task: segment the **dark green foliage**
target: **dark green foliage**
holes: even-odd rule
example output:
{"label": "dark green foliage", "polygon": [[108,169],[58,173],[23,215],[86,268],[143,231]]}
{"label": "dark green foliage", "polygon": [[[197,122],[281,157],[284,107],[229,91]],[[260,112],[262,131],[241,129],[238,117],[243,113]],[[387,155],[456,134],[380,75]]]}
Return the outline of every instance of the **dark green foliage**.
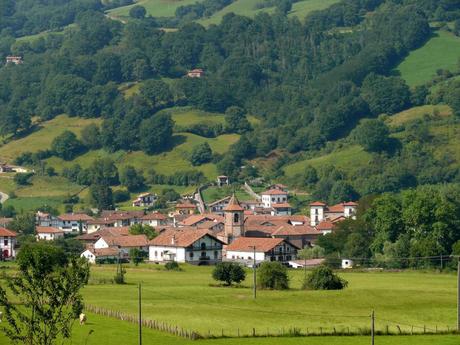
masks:
{"label": "dark green foliage", "polygon": [[234,283],[238,284],[244,280],[246,276],[246,273],[244,269],[240,264],[231,262],[221,262],[216,265],[212,273],[213,280],[224,282],[224,285],[230,286]]}
{"label": "dark green foliage", "polygon": [[193,4],[178,7],[175,12],[175,17],[180,20],[184,20],[188,21],[205,17],[209,17],[216,12],[229,5],[236,0],[204,0],[204,1]]}
{"label": "dark green foliage", "polygon": [[130,17],[138,19],[141,19],[145,17],[146,13],[147,13],[145,8],[144,7],[139,5],[136,5],[132,7],[129,12]]}
{"label": "dark green foliage", "polygon": [[51,146],[52,151],[59,157],[65,160],[72,160],[76,156],[82,151],[82,143],[79,141],[74,133],[70,131],[65,131],[55,138],[52,143]]}
{"label": "dark green foliage", "polygon": [[354,137],[357,142],[367,151],[372,152],[380,152],[385,150],[389,148],[390,143],[389,134],[390,134],[389,129],[386,124],[382,121],[375,119],[363,119],[354,131]]}
{"label": "dark green foliage", "polygon": [[25,235],[30,235],[35,233],[35,218],[34,214],[30,213],[24,213],[26,214],[17,215],[8,225],[9,228],[14,231],[20,234]]}
{"label": "dark green foliage", "polygon": [[119,203],[127,201],[130,199],[130,194],[128,191],[122,190],[117,190],[113,192],[113,199],[114,203]]}
{"label": "dark green foliage", "polygon": [[385,77],[374,74],[370,74],[363,82],[361,90],[361,94],[363,98],[368,104],[372,114],[376,115],[384,113],[389,114],[393,114],[405,109],[410,102],[410,96],[411,96],[409,88],[405,83],[403,79],[396,77]]}
{"label": "dark green foliage", "polygon": [[151,240],[157,236],[158,234],[152,226],[140,224],[135,224],[130,227],[129,232],[132,235],[146,235],[149,240]]}
{"label": "dark green foliage", "polygon": [[39,243],[24,245],[18,255],[17,260],[19,269],[16,275],[5,280],[6,286],[0,287],[0,304],[3,310],[6,322],[3,332],[13,343],[32,344],[31,338],[35,344],[53,344],[59,340],[70,338],[73,322],[83,310],[83,301],[80,291],[83,286],[87,284],[89,276],[89,268],[84,259],[66,256],[63,250],[50,244]]}
{"label": "dark green foliage", "polygon": [[33,173],[19,173],[15,174],[13,179],[15,183],[19,186],[29,185],[30,184],[30,180],[33,175]]}
{"label": "dark green foliage", "polygon": [[99,149],[101,146],[100,136],[100,132],[99,127],[95,124],[90,124],[82,129],[81,136],[81,140],[83,145],[89,149],[96,150],[94,149]]}
{"label": "dark green foliage", "polygon": [[287,268],[278,262],[263,262],[260,266],[257,271],[257,281],[259,286],[263,289],[285,290],[289,288],[289,278],[287,272]]}
{"label": "dark green foliage", "polygon": [[80,241],[74,238],[63,238],[61,237],[55,240],[54,240],[52,244],[62,249],[67,256],[72,257],[79,257],[81,253],[85,250],[85,248],[84,244]]}
{"label": "dark green foliage", "polygon": [[248,120],[247,121],[245,110],[239,107],[231,107],[226,110],[225,115],[225,119],[226,123],[225,128],[227,132],[238,133],[240,134],[251,130],[251,126]]}
{"label": "dark green foliage", "polygon": [[121,169],[120,176],[120,183],[127,188],[130,192],[138,190],[144,186],[144,178],[142,174],[136,171],[137,170],[133,167],[128,165]]}
{"label": "dark green foliage", "polygon": [[91,200],[91,204],[95,207],[100,210],[108,210],[113,209],[113,200],[112,189],[107,184],[99,183],[95,183],[90,186],[89,191],[90,196]]}
{"label": "dark green foliage", "polygon": [[207,142],[204,143],[199,145],[193,148],[193,149],[190,156],[190,162],[195,166],[202,165],[202,164],[210,162],[212,158],[212,152],[211,148]]}
{"label": "dark green foliage", "polygon": [[329,268],[325,266],[319,266],[312,271],[305,280],[303,284],[303,289],[316,290],[340,290],[345,288],[348,284],[348,282],[337,275]]}
{"label": "dark green foliage", "polygon": [[152,154],[160,152],[166,149],[169,145],[172,138],[174,123],[170,115],[166,114],[156,114],[156,115],[142,122],[139,133],[140,137],[140,146],[142,150],[149,154]]}
{"label": "dark green foliage", "polygon": [[144,261],[144,260],[148,255],[149,254],[144,251],[139,250],[141,249],[135,248],[131,248],[129,251],[129,256],[132,262],[137,266]]}
{"label": "dark green foliage", "polygon": [[171,261],[173,262],[167,262],[165,265],[165,269],[168,271],[179,271],[181,270],[179,264],[175,261]]}

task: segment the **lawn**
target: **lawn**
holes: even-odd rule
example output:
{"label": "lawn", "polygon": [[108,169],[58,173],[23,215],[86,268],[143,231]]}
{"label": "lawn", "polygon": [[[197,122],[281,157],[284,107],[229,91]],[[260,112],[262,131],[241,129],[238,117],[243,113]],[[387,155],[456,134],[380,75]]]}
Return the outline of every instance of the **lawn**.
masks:
{"label": "lawn", "polygon": [[432,115],[438,113],[440,117],[447,117],[452,115],[452,111],[450,107],[446,105],[423,105],[425,106],[414,107],[396,114],[389,117],[386,123],[391,126],[397,126],[418,119],[422,119],[425,114]]}
{"label": "lawn", "polygon": [[6,206],[13,206],[16,211],[20,213],[29,211],[34,210],[42,206],[50,206],[59,210],[63,213],[63,202],[64,198],[56,196],[52,197],[44,196],[39,196],[35,197],[20,197],[12,199],[8,199],[4,204]]}
{"label": "lawn", "polygon": [[364,151],[362,147],[357,145],[351,145],[322,156],[306,160],[302,160],[286,166],[284,170],[287,176],[294,176],[295,174],[302,173],[308,165],[318,168],[327,165],[332,165],[342,169],[345,171],[349,172],[362,166],[368,164],[371,158],[370,154]]}
{"label": "lawn", "polygon": [[66,196],[76,194],[80,191],[83,187],[73,183],[67,180],[66,178],[57,176],[52,177],[42,176],[34,176],[31,180],[31,185],[19,187],[14,191],[18,197],[34,197],[46,195],[51,197],[58,196]]}
{"label": "lawn", "polygon": [[443,69],[456,70],[458,59],[460,56],[460,38],[455,36],[451,33],[441,30],[434,32],[433,37],[422,47],[411,52],[397,68],[396,71],[401,74],[402,78],[411,86],[420,85],[430,80],[435,74],[437,69]]}
{"label": "lawn", "polygon": [[[143,282],[143,310],[145,318],[157,320],[207,334],[219,335],[223,330],[226,335],[236,335],[238,329],[245,334],[255,328],[261,333],[276,333],[283,329],[297,327],[304,331],[318,331],[321,326],[325,332],[335,326],[337,330],[369,327],[371,309],[376,311],[376,328],[383,331],[387,325],[395,332],[397,323],[404,330],[409,330],[411,325],[442,329],[454,327],[456,320],[456,278],[454,274],[445,274],[414,272],[370,272],[366,273],[352,272],[344,272],[340,275],[349,281],[349,287],[342,291],[304,291],[298,290],[303,275],[303,271],[290,271],[292,291],[259,291],[257,300],[253,300],[251,286],[252,276],[248,273],[248,278],[241,288],[221,288],[211,286],[211,268],[185,266],[182,272],[170,272],[159,269],[154,265],[143,265],[138,269],[127,268],[128,285],[123,286],[111,285],[88,285],[83,292],[86,303],[135,314],[137,308],[136,293],[136,283]],[[112,266],[93,267],[92,275],[93,279],[104,278],[113,278],[116,268]]]}
{"label": "lawn", "polygon": [[[203,194],[203,198],[205,203],[211,203],[221,199],[232,194],[234,189],[231,187],[209,187],[204,190],[202,194]],[[242,188],[236,188],[234,191],[237,197],[240,201],[247,200],[252,200],[251,196],[245,192]]]}
{"label": "lawn", "polygon": [[34,152],[40,150],[49,149],[54,138],[61,134],[64,130],[70,130],[78,135],[85,126],[92,123],[99,123],[102,121],[98,119],[85,119],[77,117],[69,117],[65,115],[60,115],[53,119],[39,124],[39,128],[31,134],[19,139],[10,141],[10,142],[0,147],[0,160],[11,162],[15,158],[22,153],[27,151]]}

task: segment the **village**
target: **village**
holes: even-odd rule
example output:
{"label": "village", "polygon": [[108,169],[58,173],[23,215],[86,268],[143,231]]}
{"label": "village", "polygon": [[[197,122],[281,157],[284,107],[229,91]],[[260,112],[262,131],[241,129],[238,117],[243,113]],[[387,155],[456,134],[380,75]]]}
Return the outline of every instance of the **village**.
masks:
{"label": "village", "polygon": [[[302,249],[314,247],[318,237],[333,232],[337,223],[349,218],[354,218],[358,204],[354,202],[344,202],[331,206],[319,201],[310,203],[310,215],[292,214],[289,202],[289,192],[286,186],[274,183],[268,190],[256,195],[258,199],[247,201],[239,201],[235,194],[229,196],[201,207],[194,199],[179,200],[167,215],[157,211],[149,212],[142,210],[129,211],[115,210],[102,210],[98,216],[90,216],[84,213],[71,213],[55,216],[40,211],[36,212],[36,239],[40,241],[50,241],[66,237],[73,237],[83,243],[86,249],[80,254],[91,263],[114,263],[119,260],[130,261],[130,249],[137,248],[148,262],[157,264],[170,262],[187,263],[198,265],[209,265],[224,261],[233,261],[248,266],[266,261],[277,261],[287,266],[294,267],[309,266],[313,263],[297,259],[297,252]],[[13,259],[17,254],[16,233],[5,228],[11,220],[4,218],[0,220],[0,249],[4,260]],[[133,202],[133,206],[146,207],[153,205],[156,200],[156,195],[149,193],[141,193]],[[155,236],[150,240],[146,234],[131,234],[130,228],[137,225],[148,226],[154,230]],[[349,260],[345,260],[344,268],[350,267]],[[321,260],[314,263],[321,264]]]}

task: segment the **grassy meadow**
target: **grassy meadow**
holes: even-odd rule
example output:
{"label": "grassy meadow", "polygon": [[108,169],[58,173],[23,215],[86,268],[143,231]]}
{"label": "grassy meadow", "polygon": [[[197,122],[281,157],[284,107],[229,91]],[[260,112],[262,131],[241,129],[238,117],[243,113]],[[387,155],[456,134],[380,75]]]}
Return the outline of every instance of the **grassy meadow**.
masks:
{"label": "grassy meadow", "polygon": [[453,70],[456,68],[458,60],[460,56],[460,38],[455,36],[451,33],[442,30],[434,31],[433,37],[429,40],[421,47],[411,52],[401,63],[396,70],[407,83],[412,86],[420,85],[430,80],[435,74],[437,69],[446,69]]}
{"label": "grassy meadow", "polygon": [[[246,335],[253,327],[264,333],[268,332],[277,333],[283,328],[287,329],[295,327],[305,330],[318,331],[320,327],[325,329],[368,328],[370,311],[375,309],[377,319],[376,326],[378,330],[384,330],[387,325],[396,332],[396,322],[405,330],[412,325],[443,329],[454,327],[456,318],[456,278],[454,274],[447,274],[416,272],[340,272],[341,276],[349,281],[349,287],[342,291],[305,291],[299,290],[303,274],[302,270],[290,270],[291,291],[259,291],[257,300],[253,300],[251,286],[252,277],[249,271],[247,279],[240,288],[230,288],[214,287],[210,267],[200,267],[184,266],[183,271],[175,272],[168,272],[155,265],[146,265],[127,269],[127,285],[88,285],[83,291],[85,303],[135,314],[137,306],[136,296],[137,282],[143,282],[143,311],[145,318],[157,320],[205,334],[220,335],[223,329],[226,335],[236,335],[238,329]],[[92,281],[96,282],[102,279],[111,279],[115,273],[115,266],[104,266],[92,268]]]}
{"label": "grassy meadow", "polygon": [[[180,6],[189,5],[200,1],[196,0],[141,0],[136,2],[136,4],[145,7],[147,14],[151,15],[155,17],[170,17],[174,16],[176,8]],[[110,17],[114,17],[119,18],[129,17],[129,12],[131,8],[136,5],[130,5],[112,9],[107,12]]]}

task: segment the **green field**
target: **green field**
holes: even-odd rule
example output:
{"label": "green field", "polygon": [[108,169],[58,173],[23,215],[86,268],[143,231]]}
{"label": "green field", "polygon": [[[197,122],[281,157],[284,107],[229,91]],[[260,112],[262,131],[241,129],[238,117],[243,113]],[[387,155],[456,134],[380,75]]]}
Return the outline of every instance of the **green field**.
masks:
{"label": "green field", "polygon": [[77,117],[69,117],[65,115],[61,115],[51,120],[38,124],[38,129],[29,135],[19,139],[10,141],[10,142],[0,147],[0,161],[5,161],[10,162],[20,154],[27,151],[34,152],[40,150],[49,149],[54,138],[66,130],[70,130],[78,135],[85,126],[92,123],[101,123],[101,119],[85,119]]}
{"label": "green field", "polygon": [[435,74],[437,69],[448,69],[452,71],[456,69],[457,63],[460,56],[460,38],[446,31],[440,30],[435,32],[433,37],[422,47],[411,52],[397,68],[396,71],[401,74],[402,78],[411,86],[420,85],[430,80]]}
{"label": "green field", "polygon": [[[226,288],[212,287],[211,268],[185,266],[184,271],[172,272],[157,269],[155,265],[144,265],[137,269],[128,269],[127,278],[129,284],[124,286],[110,285],[90,285],[83,290],[86,303],[129,313],[136,313],[136,283],[142,280],[144,313],[146,318],[158,320],[202,333],[218,335],[223,331],[228,335],[236,335],[238,328],[242,334],[249,332],[253,327],[265,333],[267,331],[275,333],[284,328],[297,327],[304,330],[318,331],[320,326],[325,330],[334,327],[338,329],[368,327],[370,311],[375,308],[377,320],[376,326],[378,330],[384,330],[387,325],[396,332],[396,322],[403,329],[408,329],[407,325],[425,326],[432,328],[446,329],[455,325],[456,315],[456,278],[454,274],[445,274],[414,272],[380,272],[366,273],[344,272],[340,275],[349,281],[349,287],[343,291],[304,291],[298,290],[304,271],[290,271],[292,291],[259,291],[257,300],[252,299],[251,274],[241,288]],[[92,279],[112,278],[115,272],[115,267],[93,267]]]}
{"label": "green field", "polygon": [[[223,188],[217,187],[209,187],[204,190],[202,194],[205,203],[211,203],[218,200],[230,195],[233,191],[232,187]],[[250,195],[245,192],[242,188],[239,188],[235,190],[235,194],[240,201],[246,200],[250,200],[252,199]]]}
{"label": "green field", "polygon": [[425,114],[432,116],[436,113],[441,117],[447,117],[452,115],[452,110],[449,106],[445,105],[423,105],[425,106],[414,107],[391,116],[386,120],[386,123],[391,126],[395,126],[403,124],[418,119],[422,119]]}
{"label": "green field", "polygon": [[[192,4],[200,1],[196,0],[140,0],[135,4],[144,6],[148,14],[157,17],[170,17],[174,16],[176,8],[180,6]],[[121,18],[125,17],[129,17],[129,11],[134,5],[127,6],[116,8],[107,12],[110,17],[117,17]]]}
{"label": "green field", "polygon": [[[209,26],[211,24],[219,24],[224,15],[234,12],[235,14],[253,17],[257,14],[262,12],[273,13],[275,9],[272,7],[270,8],[256,9],[256,5],[262,1],[260,0],[236,0],[235,2],[219,11],[209,18],[197,21],[205,26]],[[331,5],[338,2],[340,0],[303,0],[294,4],[289,16],[296,16],[302,20],[306,17],[306,15],[312,11],[325,9]]]}

